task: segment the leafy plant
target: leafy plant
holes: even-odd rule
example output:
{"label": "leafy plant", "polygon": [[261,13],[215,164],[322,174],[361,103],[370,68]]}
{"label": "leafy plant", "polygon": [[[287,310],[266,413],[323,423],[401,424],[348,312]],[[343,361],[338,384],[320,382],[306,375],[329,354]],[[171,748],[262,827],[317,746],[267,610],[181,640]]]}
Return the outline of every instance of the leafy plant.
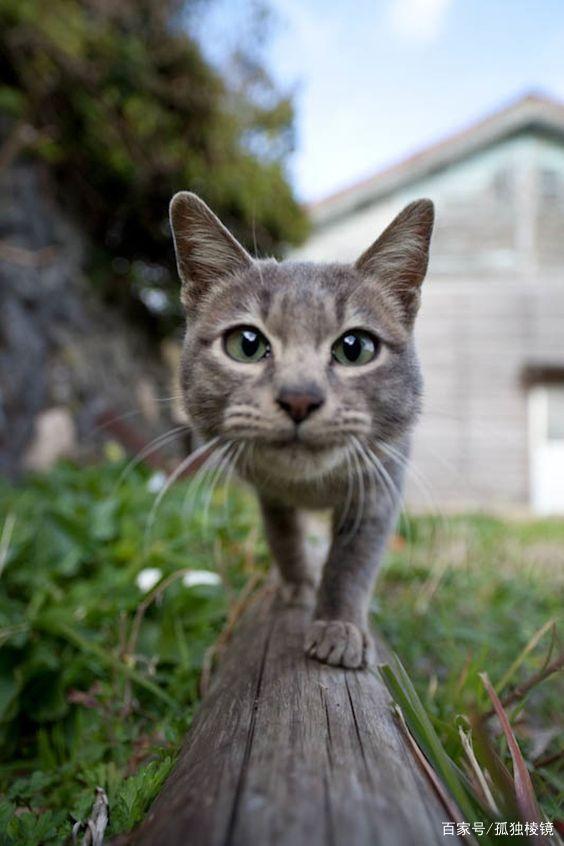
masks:
{"label": "leafy plant", "polygon": [[[9,544],[4,544],[3,572],[0,581],[0,792],[5,796],[0,814],[9,821],[2,827],[6,844],[59,843],[69,834],[71,819],[86,819],[97,785],[106,789],[110,803],[111,834],[131,827],[140,819],[166,776],[197,702],[199,678],[209,649],[225,623],[232,595],[243,587],[250,575],[264,570],[264,549],[247,543],[256,518],[252,500],[240,494],[230,505],[228,520],[221,501],[205,527],[201,508],[190,514],[185,507],[187,484],[176,485],[161,505],[151,537],[144,529],[154,497],[150,472],[138,466],[124,480],[122,460],[99,467],[78,468],[62,463],[49,476],[31,478],[21,489],[0,485],[0,513],[8,514]],[[219,584],[197,584],[176,575],[210,570],[220,573]],[[142,582],[145,573],[158,574],[152,602]]]}

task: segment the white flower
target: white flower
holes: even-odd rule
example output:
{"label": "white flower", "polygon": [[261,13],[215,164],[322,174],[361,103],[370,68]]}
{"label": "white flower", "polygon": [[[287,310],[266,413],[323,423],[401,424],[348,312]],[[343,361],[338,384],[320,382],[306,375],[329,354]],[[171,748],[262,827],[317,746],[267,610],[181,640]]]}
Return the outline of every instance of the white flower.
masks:
{"label": "white flower", "polygon": [[160,580],[162,576],[160,568],[150,567],[142,570],[137,574],[136,583],[140,590],[145,593],[151,590]]}
{"label": "white flower", "polygon": [[193,570],[183,575],[182,582],[185,587],[190,587],[198,585],[206,585],[217,586],[221,584],[221,579],[218,574],[210,571],[202,570]]}
{"label": "white flower", "polygon": [[157,471],[150,477],[147,483],[147,490],[151,493],[158,493],[163,487],[166,482],[166,474],[161,471]]}

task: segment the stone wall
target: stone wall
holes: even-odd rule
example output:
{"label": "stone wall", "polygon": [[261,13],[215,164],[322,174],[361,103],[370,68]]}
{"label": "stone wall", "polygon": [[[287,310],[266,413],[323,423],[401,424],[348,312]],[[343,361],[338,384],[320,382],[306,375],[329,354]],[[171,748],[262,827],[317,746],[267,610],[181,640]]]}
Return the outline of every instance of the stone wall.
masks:
{"label": "stone wall", "polygon": [[16,476],[27,467],[42,468],[60,454],[96,454],[107,435],[107,429],[100,429],[100,415],[121,416],[142,442],[169,429],[177,412],[162,398],[179,393],[155,340],[125,314],[101,301],[85,274],[87,246],[78,221],[71,221],[57,205],[47,171],[37,162],[22,161],[0,170],[0,474]]}

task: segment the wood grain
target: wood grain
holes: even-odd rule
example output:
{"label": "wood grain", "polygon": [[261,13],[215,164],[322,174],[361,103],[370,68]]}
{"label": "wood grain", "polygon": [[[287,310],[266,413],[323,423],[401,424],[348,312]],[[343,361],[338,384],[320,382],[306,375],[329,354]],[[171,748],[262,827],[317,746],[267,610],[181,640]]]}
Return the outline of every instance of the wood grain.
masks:
{"label": "wood grain", "polygon": [[444,843],[441,821],[448,819],[393,718],[387,693],[377,674],[331,668],[306,658],[302,651],[303,632],[311,613],[305,608],[280,606],[270,591],[246,612],[226,649],[210,691],[197,714],[175,768],[140,828],[119,842],[144,846],[315,846],[403,846]]}

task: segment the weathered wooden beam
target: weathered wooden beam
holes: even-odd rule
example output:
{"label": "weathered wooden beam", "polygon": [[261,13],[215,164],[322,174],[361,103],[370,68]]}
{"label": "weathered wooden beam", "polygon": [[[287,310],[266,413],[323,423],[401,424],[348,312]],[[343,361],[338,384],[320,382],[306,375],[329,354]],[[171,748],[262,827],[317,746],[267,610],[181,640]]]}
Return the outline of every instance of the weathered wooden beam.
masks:
{"label": "weathered wooden beam", "polygon": [[442,820],[449,819],[415,760],[393,716],[387,691],[376,674],[328,667],[305,657],[302,648],[304,629],[312,613],[305,608],[281,606],[270,593],[255,603],[242,618],[228,644],[211,687],[195,719],[177,764],[142,825],[125,841],[136,846],[352,846],[417,846],[444,843]]}

